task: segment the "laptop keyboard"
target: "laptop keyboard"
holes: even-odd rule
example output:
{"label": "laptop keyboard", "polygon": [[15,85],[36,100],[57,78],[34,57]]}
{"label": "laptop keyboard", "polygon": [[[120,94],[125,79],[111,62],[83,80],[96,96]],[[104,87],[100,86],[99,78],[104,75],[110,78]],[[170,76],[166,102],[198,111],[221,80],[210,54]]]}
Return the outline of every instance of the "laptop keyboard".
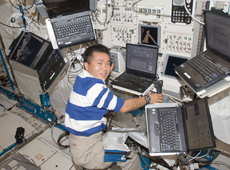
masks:
{"label": "laptop keyboard", "polygon": [[178,120],[177,119],[176,108],[163,108],[158,110],[159,112],[159,122],[161,122],[161,131],[160,135],[161,149],[162,152],[167,151],[181,151],[180,140],[180,136],[177,129],[178,129],[177,124]]}
{"label": "laptop keyboard", "polygon": [[55,33],[57,37],[56,37],[57,39],[72,36],[70,35],[81,34],[85,34],[89,33],[93,31],[91,21],[89,16],[82,16],[84,17],[79,17],[69,20],[65,22],[57,22],[53,24],[54,30]]}
{"label": "laptop keyboard", "polygon": [[121,77],[121,80],[125,81],[134,82],[138,84],[139,82],[140,84],[140,80],[139,77],[136,76],[131,74],[125,73],[127,74],[123,74]]}
{"label": "laptop keyboard", "polygon": [[121,80],[128,82],[132,82],[138,84],[142,84],[143,82],[147,84],[145,85],[150,85],[148,84],[153,82],[152,81],[154,80],[143,77],[137,76],[133,74],[126,73],[121,75]]}
{"label": "laptop keyboard", "polygon": [[[219,80],[226,76],[226,72],[229,70],[227,69],[218,63],[217,63],[211,59],[211,58],[204,54],[201,54],[198,58],[198,56],[193,58],[189,60],[188,59],[188,64],[194,69],[202,75],[204,80],[208,83],[208,82],[212,82],[211,83]],[[195,72],[192,74],[196,74]]]}

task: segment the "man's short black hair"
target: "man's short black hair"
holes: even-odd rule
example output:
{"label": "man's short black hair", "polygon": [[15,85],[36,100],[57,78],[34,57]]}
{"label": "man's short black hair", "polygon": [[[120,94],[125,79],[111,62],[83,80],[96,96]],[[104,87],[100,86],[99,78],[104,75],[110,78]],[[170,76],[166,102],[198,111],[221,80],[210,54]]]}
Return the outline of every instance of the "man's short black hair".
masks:
{"label": "man's short black hair", "polygon": [[86,63],[90,64],[92,60],[91,59],[93,55],[94,52],[100,52],[108,54],[110,58],[110,52],[109,48],[101,44],[96,44],[98,45],[93,45],[89,47],[85,50],[84,55],[83,53],[84,62],[88,62]]}

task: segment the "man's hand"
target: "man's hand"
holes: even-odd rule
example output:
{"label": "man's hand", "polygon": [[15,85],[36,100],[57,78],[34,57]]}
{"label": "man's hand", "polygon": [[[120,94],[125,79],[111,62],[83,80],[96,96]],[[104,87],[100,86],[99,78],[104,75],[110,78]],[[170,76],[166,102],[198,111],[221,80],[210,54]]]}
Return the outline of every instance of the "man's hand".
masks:
{"label": "man's hand", "polygon": [[161,103],[165,100],[164,99],[162,94],[152,93],[154,94],[149,94],[149,95],[151,99],[150,103],[152,104],[157,103]]}

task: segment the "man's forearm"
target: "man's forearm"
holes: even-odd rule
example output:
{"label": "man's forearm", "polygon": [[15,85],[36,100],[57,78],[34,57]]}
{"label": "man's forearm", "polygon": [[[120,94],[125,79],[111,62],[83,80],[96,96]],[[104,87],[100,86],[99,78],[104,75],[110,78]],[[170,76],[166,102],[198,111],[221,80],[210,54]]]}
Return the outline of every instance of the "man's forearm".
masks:
{"label": "man's forearm", "polygon": [[[120,110],[120,112],[126,113],[126,112],[138,109],[144,106],[146,103],[145,97],[139,97],[141,98],[137,98],[129,99],[125,100],[125,102],[123,106]],[[164,101],[163,96],[162,94],[149,94],[150,99],[151,98],[149,102],[151,104],[158,103],[162,103]]]}
{"label": "man's forearm", "polygon": [[120,110],[120,112],[126,113],[126,112],[138,109],[142,107],[146,104],[145,98],[143,97],[139,98],[137,98],[129,99],[125,100],[125,102],[123,106]]}

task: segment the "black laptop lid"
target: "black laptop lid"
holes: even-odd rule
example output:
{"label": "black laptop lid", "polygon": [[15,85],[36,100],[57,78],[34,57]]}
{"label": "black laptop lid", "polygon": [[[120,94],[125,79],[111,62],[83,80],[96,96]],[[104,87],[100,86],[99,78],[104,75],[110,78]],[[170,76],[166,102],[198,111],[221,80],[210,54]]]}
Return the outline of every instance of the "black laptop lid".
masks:
{"label": "black laptop lid", "polygon": [[151,47],[142,45],[132,44],[126,44],[126,70],[127,72],[131,72],[137,74],[146,75],[146,76],[155,78],[156,76],[157,67],[158,53],[158,47]]}
{"label": "black laptop lid", "polygon": [[207,10],[204,11],[205,21],[205,27],[206,41],[207,49],[213,52],[222,57],[226,60],[230,61],[230,15],[226,14],[222,12],[214,12]]}
{"label": "black laptop lid", "polygon": [[215,139],[213,131],[212,123],[208,104],[207,98],[203,98],[201,99],[197,99],[187,104],[182,107],[182,113],[185,125],[184,124],[185,130],[188,150],[191,151],[201,150],[203,149],[214,148],[215,146]]}
{"label": "black laptop lid", "polygon": [[15,43],[15,45],[10,52],[10,53],[8,56],[10,60],[13,60],[26,66],[31,68],[32,69],[37,69],[40,64],[41,66],[42,62],[46,56],[52,49],[50,42],[49,42],[38,36],[30,32],[28,32],[22,31],[19,36],[13,43]]}
{"label": "black laptop lid", "polygon": [[90,10],[89,9],[89,0],[43,0],[43,4],[46,6],[47,12],[50,18],[54,18],[62,16],[71,14],[81,12]]}

